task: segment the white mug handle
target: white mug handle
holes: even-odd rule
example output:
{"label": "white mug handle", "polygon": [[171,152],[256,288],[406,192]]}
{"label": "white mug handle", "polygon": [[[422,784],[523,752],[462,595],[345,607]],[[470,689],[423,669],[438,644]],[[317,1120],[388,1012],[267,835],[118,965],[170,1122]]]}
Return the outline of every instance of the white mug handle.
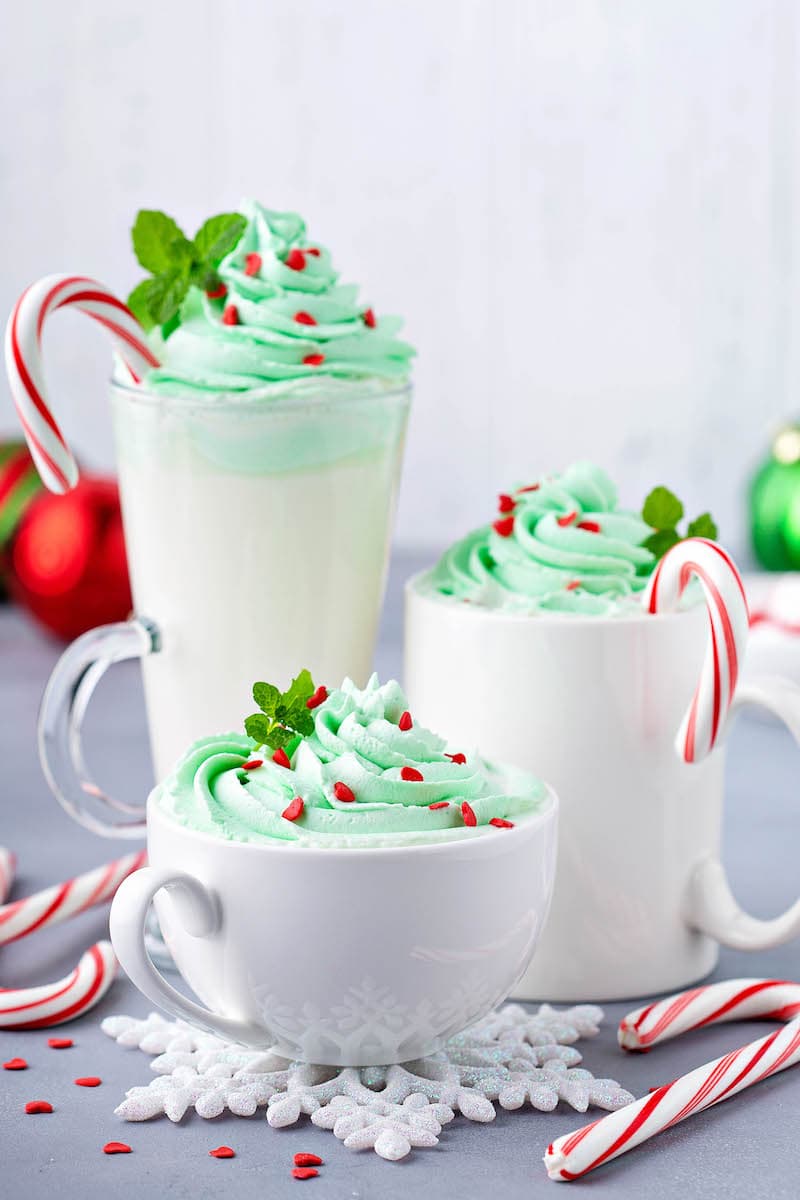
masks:
{"label": "white mug handle", "polygon": [[[742,910],[733,896],[725,870],[719,858],[710,855],[695,866],[684,899],[684,917],[690,926],[714,938],[727,947],[742,950],[759,950],[774,947],[790,940],[800,933],[800,898],[780,916],[767,920],[758,919]],[[785,724],[800,746],[800,688],[788,680],[775,677],[766,677],[759,680],[739,684],[732,703],[728,720],[742,707],[755,706],[769,711]]]}
{"label": "white mug handle", "polygon": [[145,929],[149,908],[154,895],[162,888],[168,889],[177,916],[187,933],[194,937],[209,937],[221,927],[220,901],[196,877],[180,871],[144,867],[127,878],[116,892],[110,912],[110,937],[119,962],[133,983],[144,995],[172,1015],[217,1036],[249,1046],[267,1047],[275,1040],[266,1028],[214,1013],[184,996],[169,984],[155,967],[148,954],[145,943]]}

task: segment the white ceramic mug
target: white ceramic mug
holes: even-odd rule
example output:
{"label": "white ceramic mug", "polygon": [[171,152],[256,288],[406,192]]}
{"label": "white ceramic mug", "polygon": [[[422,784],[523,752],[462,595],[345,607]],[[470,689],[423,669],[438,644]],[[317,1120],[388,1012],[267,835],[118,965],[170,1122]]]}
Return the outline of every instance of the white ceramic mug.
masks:
{"label": "white ceramic mug", "polygon": [[91,777],[83,758],[80,727],[94,688],[109,665],[125,658],[141,658],[155,775],[162,779],[191,742],[210,732],[238,728],[252,707],[252,682],[263,678],[285,687],[301,667],[308,667],[317,681],[337,684],[348,675],[363,684],[370,673],[384,584],[411,389],[333,384],[283,398],[218,395],[195,398],[149,394],[140,387],[113,386],[111,398],[125,536],[136,615],[131,621],[95,629],[72,643],[56,666],[45,693],[39,724],[40,753],[50,787],[71,815],[100,834],[143,836],[144,806],[128,807],[105,795]]}
{"label": "white ceramic mug", "polygon": [[[734,901],[719,859],[723,792],[724,749],[719,746],[702,762],[687,764],[678,757],[673,741],[699,676],[708,634],[708,617],[703,605],[678,613],[608,618],[549,615],[515,615],[422,595],[412,579],[407,587],[405,686],[415,718],[435,728],[446,728],[452,744],[481,745],[482,753],[533,771],[553,785],[561,799],[558,869],[551,914],[534,961],[513,994],[523,999],[609,1000],[678,989],[712,971],[718,957],[718,943],[752,951],[775,945],[800,933],[800,902],[776,920],[762,922],[743,913]],[[754,703],[778,715],[800,740],[800,692],[785,681],[740,684],[733,707]]]}
{"label": "white ceramic mug", "polygon": [[[142,992],[168,1012],[225,1038],[258,1047],[272,1046],[288,1058],[341,1066],[397,1063],[428,1055],[503,1000],[530,960],[547,912],[555,872],[557,800],[549,791],[538,813],[501,832],[490,831],[468,840],[398,848],[348,849],[244,844],[185,829],[162,812],[153,793],[148,806],[148,866],[128,878],[116,893],[110,916],[111,939],[123,968]],[[153,898],[161,928],[179,971],[207,1007],[202,1007],[174,990],[155,969],[144,947],[143,927]]]}

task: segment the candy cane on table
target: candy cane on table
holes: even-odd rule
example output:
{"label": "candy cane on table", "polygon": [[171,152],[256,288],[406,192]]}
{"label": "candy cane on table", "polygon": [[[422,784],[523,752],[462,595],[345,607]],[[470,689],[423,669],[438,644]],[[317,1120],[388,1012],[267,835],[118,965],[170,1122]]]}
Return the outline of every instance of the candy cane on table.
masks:
{"label": "candy cane on table", "polygon": [[735,691],[749,626],[748,608],[742,579],[730,556],[716,543],[706,538],[689,538],[676,545],[664,555],[650,579],[644,597],[644,607],[651,613],[675,611],[691,577],[698,578],[703,588],[709,620],[709,641],[696,691],[676,737],[676,747],[680,756],[687,762],[700,761],[713,749],[721,733]]}
{"label": "candy cane on table", "polygon": [[144,331],[127,306],[103,285],[86,277],[55,274],[43,278],[26,289],[18,300],[8,321],[5,343],[6,366],[11,392],[30,450],[43,481],[50,490],[59,493],[69,491],[78,481],[78,469],[73,456],[49,407],[42,363],[41,338],[44,322],[50,313],[67,306],[74,306],[105,327],[133,382],[138,382],[146,369],[160,365],[148,345]]}
{"label": "candy cane on table", "polygon": [[621,1023],[618,1037],[623,1048],[643,1049],[688,1030],[738,1018],[788,1019],[784,1027],[698,1068],[657,1089],[649,1095],[604,1118],[556,1140],[548,1148],[544,1161],[549,1177],[559,1182],[576,1179],[692,1115],[722,1102],[746,1088],[800,1061],[800,984],[777,980],[743,979],[692,989],[628,1014]]}
{"label": "candy cane on table", "polygon": [[[100,941],[86,951],[73,971],[67,976],[50,984],[22,989],[0,989],[0,1028],[16,1028],[31,1029],[54,1025],[81,1015],[100,1000],[114,979],[116,960],[109,941]],[[112,897],[122,880],[145,863],[146,852],[141,850],[26,898],[0,906],[0,946],[40,929],[58,923]],[[0,894],[4,897],[13,879],[14,855],[0,846]]]}

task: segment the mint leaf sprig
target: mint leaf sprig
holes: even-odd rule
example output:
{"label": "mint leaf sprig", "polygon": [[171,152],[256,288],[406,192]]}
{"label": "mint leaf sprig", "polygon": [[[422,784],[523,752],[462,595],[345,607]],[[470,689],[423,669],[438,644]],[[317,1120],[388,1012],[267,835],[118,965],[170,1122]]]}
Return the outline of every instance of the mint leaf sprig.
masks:
{"label": "mint leaf sprig", "polygon": [[147,331],[159,324],[166,339],[178,325],[180,307],[191,284],[208,292],[220,291],[221,283],[217,271],[220,262],[238,243],[246,227],[246,218],[238,213],[223,213],[206,220],[192,239],[187,238],[175,221],[163,212],[152,210],[139,210],[132,228],[133,249],[139,262],[152,276],[136,285],[128,298],[128,306]]}
{"label": "mint leaf sprig", "polygon": [[647,537],[642,544],[653,553],[657,560],[676,544],[688,537],[702,537],[716,539],[718,532],[716,524],[708,512],[703,513],[688,523],[685,534],[679,533],[678,526],[684,515],[684,505],[670,490],[663,486],[658,486],[651,491],[645,500],[642,510],[642,520],[655,531]]}
{"label": "mint leaf sprig", "polygon": [[267,746],[273,751],[286,746],[298,738],[306,737],[314,731],[314,720],[312,712],[307,703],[315,694],[315,688],[310,672],[304,668],[293,680],[288,690],[283,693],[274,685],[259,681],[253,685],[253,698],[261,711],[246,718],[244,723],[247,734],[259,745]]}

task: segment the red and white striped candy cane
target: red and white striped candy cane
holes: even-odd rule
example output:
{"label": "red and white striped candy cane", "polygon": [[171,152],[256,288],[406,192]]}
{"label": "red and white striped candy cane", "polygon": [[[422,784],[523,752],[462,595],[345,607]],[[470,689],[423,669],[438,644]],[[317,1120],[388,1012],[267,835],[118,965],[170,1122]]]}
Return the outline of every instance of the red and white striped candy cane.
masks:
{"label": "red and white striped candy cane", "polygon": [[758,1040],[733,1051],[657,1089],[649,1095],[604,1118],[556,1140],[548,1148],[544,1161],[550,1179],[567,1182],[582,1176],[694,1114],[728,1099],[746,1088],[800,1061],[800,985],[784,981],[740,980],[693,989],[628,1014],[621,1023],[619,1035],[621,1045],[638,1050],[692,1028],[743,1017],[788,1019],[788,1024]]}
{"label": "red and white striped candy cane", "polygon": [[143,329],[126,305],[102,284],[85,277],[55,274],[43,278],[26,289],[17,302],[8,321],[5,343],[6,368],[13,398],[31,453],[44,483],[52,492],[63,493],[74,487],[78,479],[78,469],[73,456],[50,409],[42,364],[41,339],[45,319],[53,312],[67,306],[74,306],[99,323],[108,331],[115,349],[122,359],[133,382],[138,382],[147,369],[160,365],[148,345]]}
{"label": "red and white striped candy cane", "polygon": [[[79,1016],[100,1000],[112,982],[116,971],[116,961],[110,942],[102,941],[95,944],[83,954],[78,964],[69,975],[52,983],[32,988],[10,989],[0,988],[0,1028],[38,1028],[58,1024]],[[145,863],[146,851],[140,851],[126,856],[27,898],[0,906],[0,946],[45,927],[58,923],[91,907],[111,899],[122,880]],[[14,854],[0,846],[0,897],[5,898],[13,880],[15,861]]]}
{"label": "red and white striped candy cane", "polygon": [[735,691],[749,627],[748,608],[743,584],[738,570],[727,552],[715,542],[704,538],[689,538],[679,543],[666,553],[651,576],[644,597],[644,605],[651,614],[676,610],[687,585],[692,577],[698,578],[704,591],[709,620],[709,641],[698,684],[676,738],[676,749],[685,762],[699,762],[713,749],[722,731]]}

